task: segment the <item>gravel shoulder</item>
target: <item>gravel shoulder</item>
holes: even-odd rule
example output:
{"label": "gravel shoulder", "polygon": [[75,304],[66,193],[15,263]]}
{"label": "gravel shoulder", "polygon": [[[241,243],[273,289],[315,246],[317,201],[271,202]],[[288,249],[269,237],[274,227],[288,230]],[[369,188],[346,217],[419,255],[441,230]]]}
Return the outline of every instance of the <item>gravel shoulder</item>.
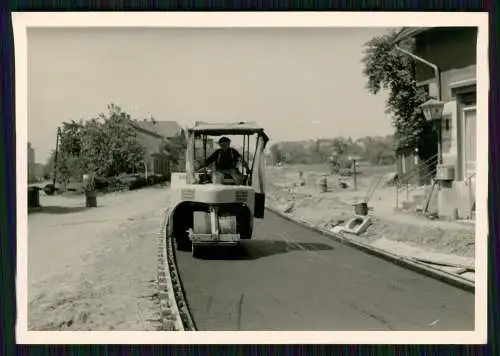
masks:
{"label": "gravel shoulder", "polygon": [[155,301],[157,270],[157,235],[160,230],[162,211],[168,203],[168,188],[149,188],[136,191],[112,194],[98,197],[98,208],[85,209],[84,197],[41,196],[42,210],[28,215],[28,292],[29,296],[28,315],[28,330],[127,330],[131,331],[156,330],[159,324]]}

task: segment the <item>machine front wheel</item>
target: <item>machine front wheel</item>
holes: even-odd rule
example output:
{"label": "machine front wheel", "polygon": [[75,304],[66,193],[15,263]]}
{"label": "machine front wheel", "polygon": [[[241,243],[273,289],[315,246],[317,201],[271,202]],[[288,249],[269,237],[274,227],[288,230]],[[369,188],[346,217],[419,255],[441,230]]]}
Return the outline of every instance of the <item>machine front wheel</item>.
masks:
{"label": "machine front wheel", "polygon": [[210,214],[202,211],[195,211],[193,214],[193,232],[196,234],[209,234],[211,233],[211,229]]}

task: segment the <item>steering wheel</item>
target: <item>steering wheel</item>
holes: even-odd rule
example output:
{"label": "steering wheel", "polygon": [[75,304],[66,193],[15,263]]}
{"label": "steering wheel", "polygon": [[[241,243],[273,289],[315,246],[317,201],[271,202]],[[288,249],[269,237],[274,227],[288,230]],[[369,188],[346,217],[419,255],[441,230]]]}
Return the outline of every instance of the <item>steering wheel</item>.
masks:
{"label": "steering wheel", "polygon": [[204,167],[195,171],[195,173],[198,173],[197,183],[200,184],[206,184],[211,182],[212,181],[212,177],[211,176],[208,172],[208,167]]}
{"label": "steering wheel", "polygon": [[243,173],[243,181],[244,185],[247,185],[250,180],[251,182],[251,169],[246,166],[244,166],[244,169],[245,173]]}

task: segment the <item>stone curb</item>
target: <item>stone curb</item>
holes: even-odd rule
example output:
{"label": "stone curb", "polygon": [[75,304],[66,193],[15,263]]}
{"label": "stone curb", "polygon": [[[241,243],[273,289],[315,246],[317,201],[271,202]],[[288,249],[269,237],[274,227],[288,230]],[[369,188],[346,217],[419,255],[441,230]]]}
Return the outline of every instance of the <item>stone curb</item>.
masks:
{"label": "stone curb", "polygon": [[166,222],[168,214],[168,209],[163,211],[162,225],[158,237],[158,276],[157,285],[159,292],[160,316],[163,330],[168,331],[184,331],[184,326],[180,315],[175,296],[175,293],[169,269],[170,268],[167,259],[167,249],[165,231]]}
{"label": "stone curb", "polygon": [[468,292],[475,293],[475,283],[467,279],[457,275],[437,269],[411,259],[394,254],[361,242],[355,241],[344,236],[320,229],[316,227],[301,221],[298,221],[281,212],[275,208],[267,207],[265,208],[288,221],[292,222],[328,237],[342,243],[363,251],[370,254],[396,264],[402,267],[406,268],[448,284],[459,288]]}
{"label": "stone curb", "polygon": [[174,239],[167,237],[165,233],[163,235],[166,239],[166,247],[167,257],[166,261],[168,264],[167,269],[169,273],[170,280],[173,286],[172,290],[180,319],[184,331],[196,331],[197,329],[196,325],[192,317],[186,298],[184,290],[177,266],[175,246]]}

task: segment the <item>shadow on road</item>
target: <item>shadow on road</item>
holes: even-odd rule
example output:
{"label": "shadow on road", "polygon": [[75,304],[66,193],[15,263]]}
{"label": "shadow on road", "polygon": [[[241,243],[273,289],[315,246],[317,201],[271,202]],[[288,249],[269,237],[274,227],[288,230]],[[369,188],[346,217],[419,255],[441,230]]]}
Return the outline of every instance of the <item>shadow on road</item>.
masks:
{"label": "shadow on road", "polygon": [[329,245],[321,243],[306,243],[300,242],[292,243],[281,240],[256,240],[254,241],[245,241],[236,247],[207,247],[200,259],[211,260],[254,260],[295,251],[314,251],[333,250],[334,248]]}
{"label": "shadow on road", "polygon": [[45,207],[33,208],[29,208],[28,210],[28,214],[40,213],[51,214],[68,214],[75,213],[83,211],[88,209],[85,207],[73,207],[53,206],[43,206]]}

